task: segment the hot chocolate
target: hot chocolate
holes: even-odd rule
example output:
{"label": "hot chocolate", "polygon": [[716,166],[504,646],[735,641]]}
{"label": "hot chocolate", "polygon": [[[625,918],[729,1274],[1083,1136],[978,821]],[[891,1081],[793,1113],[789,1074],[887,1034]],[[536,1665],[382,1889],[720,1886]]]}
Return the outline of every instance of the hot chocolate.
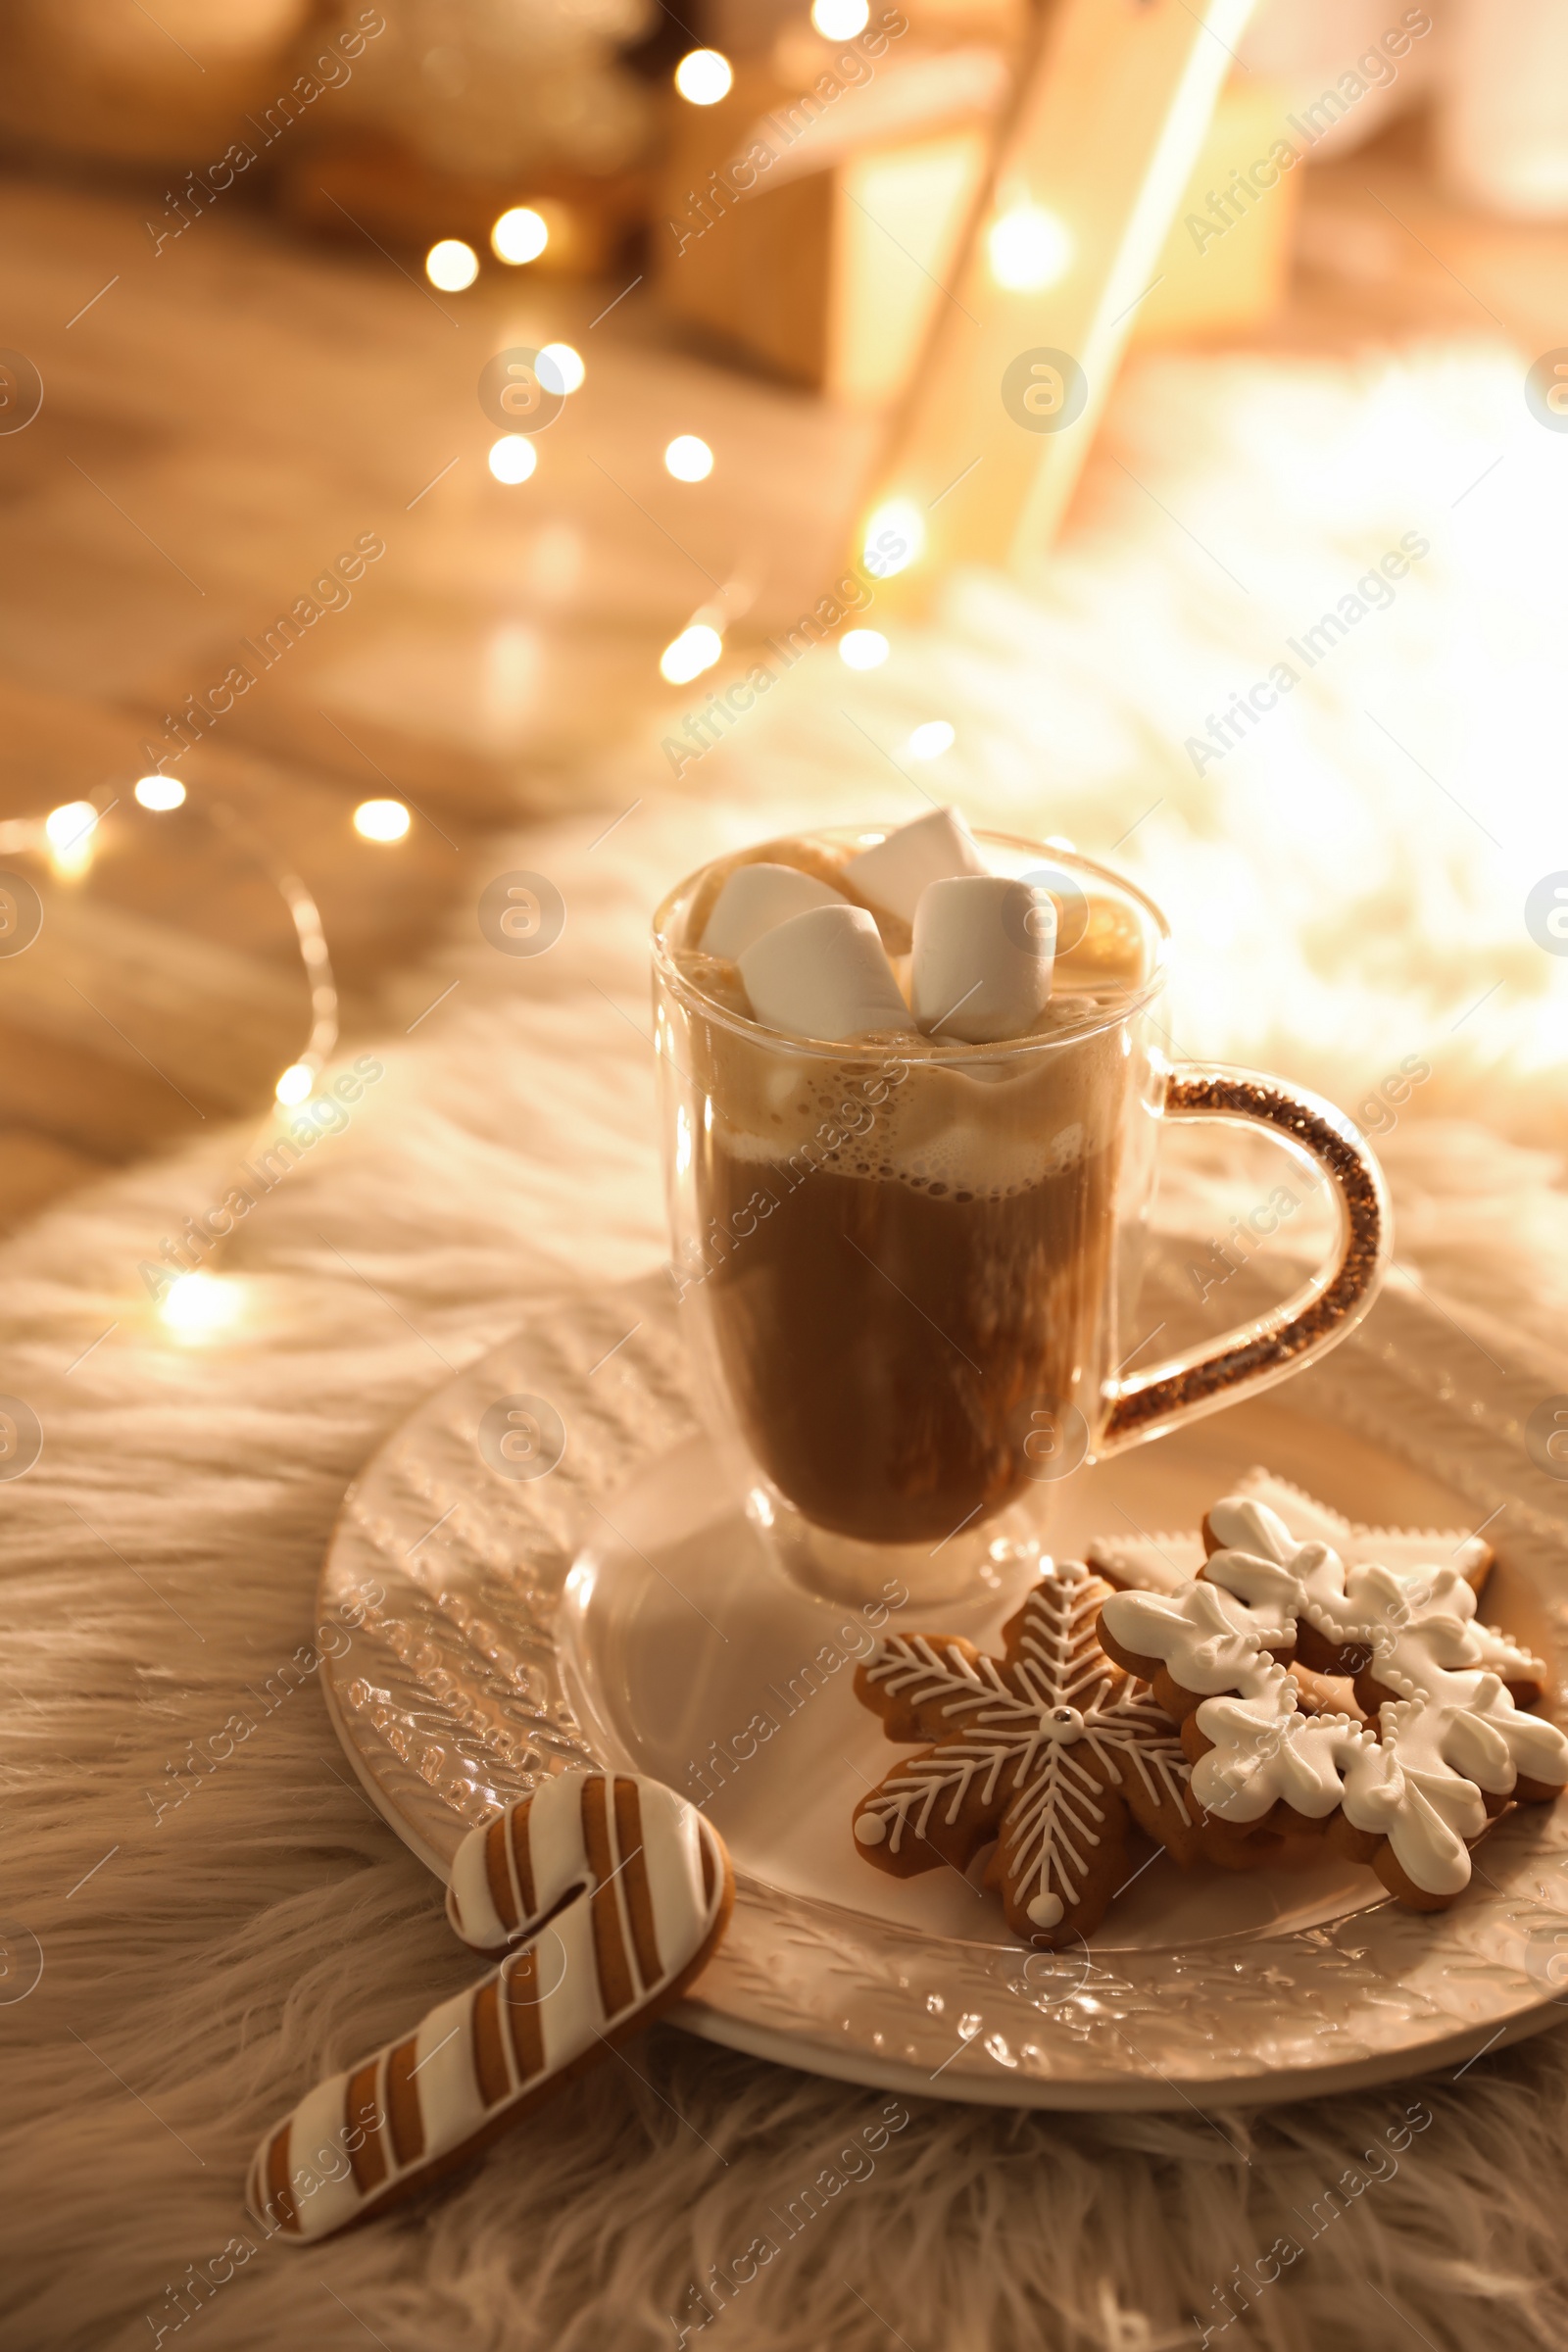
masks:
{"label": "hot chocolate", "polygon": [[[750,1449],[770,1482],[814,1527],[868,1543],[936,1545],[1013,1501],[1050,1462],[1073,1408],[1096,1427],[1112,1340],[1119,1140],[1140,1069],[1115,1019],[1141,979],[1141,944],[1107,907],[1081,921],[1032,1036],[965,1053],[903,1027],[826,1050],[719,1020],[693,1020],[682,1041],[700,1112],[679,1144],[702,1240],[685,1280],[701,1284],[717,1370]],[[718,1009],[744,1010],[733,968],[690,946],[675,953],[685,975]],[[767,858],[824,877],[825,858],[815,843],[766,844]],[[872,906],[901,979],[908,927]],[[711,879],[684,937],[696,942],[713,890]]]}
{"label": "hot chocolate", "polygon": [[1101,1150],[1014,1191],[995,1193],[904,1175],[840,1153],[800,1173],[784,1161],[739,1155],[714,1140],[703,1189],[720,1227],[738,1238],[711,1278],[713,1331],[732,1400],[760,1467],[812,1524],[865,1542],[936,1544],[1013,1501],[1059,1440],[1065,1409],[1099,1383],[1101,1310],[1113,1229],[1114,1150]]}
{"label": "hot chocolate", "polygon": [[[1042,1483],[1278,1381],[1337,1344],[1374,1298],[1388,1250],[1388,1207],[1377,1165],[1334,1106],[1253,1071],[1165,1062],[1155,1014],[1168,934],[1159,910],[1137,887],[1066,846],[970,830],[951,808],[887,831],[845,827],[762,843],[706,865],[672,889],[654,916],[656,1036],[678,1315],[725,1478],[737,1481],[770,1562],[814,1594],[861,1602],[899,1591],[913,1602],[980,1595],[1040,1534],[1039,1513],[997,1516]],[[1293,1298],[1200,1350],[1150,1363],[1134,1320],[1165,1118],[1252,1122],[1314,1156],[1345,1211],[1340,1253]]]}

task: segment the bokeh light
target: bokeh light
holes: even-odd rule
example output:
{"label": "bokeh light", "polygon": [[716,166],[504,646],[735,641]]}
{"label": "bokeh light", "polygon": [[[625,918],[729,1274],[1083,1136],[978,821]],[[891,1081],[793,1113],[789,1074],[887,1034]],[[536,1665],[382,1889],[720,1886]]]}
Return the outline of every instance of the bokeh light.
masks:
{"label": "bokeh light", "polygon": [[713,665],[722,654],[722,639],[718,631],[707,623],[694,623],[686,628],[664,651],[660,660],[661,674],[671,684],[686,684]]}
{"label": "bokeh light", "polygon": [[1000,285],[1010,291],[1030,292],[1043,290],[1060,281],[1074,257],[1074,243],[1069,229],[1055,215],[1031,203],[1013,207],[997,218],[986,234],[987,254],[992,273]]}
{"label": "bokeh light", "polygon": [[837,41],[852,39],[863,30],[869,19],[869,0],[813,0],[810,17],[813,27],[826,39]]}
{"label": "bokeh light", "polygon": [[492,249],[500,260],[512,267],[530,263],[545,251],[549,241],[549,227],[541,214],[529,207],[514,207],[503,213],[494,223],[491,232]]}
{"label": "bokeh light", "polygon": [[663,453],[663,465],[672,477],[684,482],[693,483],[708,479],[713,468],[713,453],[708,444],[696,435],[684,434],[671,439]]}
{"label": "bokeh light", "polygon": [[733,83],[733,72],[728,60],[718,51],[705,48],[689,52],[677,66],[674,76],[675,86],[682,98],[695,105],[706,106],[715,104],[727,94]]}
{"label": "bokeh light", "polygon": [[401,801],[389,798],[378,798],[366,801],[355,809],[353,821],[356,830],[365,839],[381,843],[390,843],[403,839],[410,830],[411,818],[409,809]]}
{"label": "bokeh light", "polygon": [[522,435],[506,435],[497,440],[490,449],[487,460],[489,469],[496,481],[508,484],[518,484],[529,479],[535,471],[538,454],[531,440]]}
{"label": "bokeh light", "polygon": [[176,1277],[162,1300],[159,1311],[165,1323],[181,1338],[198,1339],[212,1336],[228,1328],[237,1319],[242,1303],[241,1286],[229,1279],[198,1271]]}
{"label": "bokeh light", "polygon": [[846,633],[839,641],[839,657],[851,669],[867,670],[876,667],[886,661],[890,650],[888,639],[879,631],[858,627]]}
{"label": "bokeh light", "polygon": [[919,558],[925,546],[925,524],[921,514],[908,500],[893,500],[875,510],[865,527],[862,560],[865,568],[873,577],[886,578],[901,572]]}
{"label": "bokeh light", "polygon": [[181,806],[186,798],[185,786],[177,779],[155,773],[139,778],[133,787],[135,800],[146,809],[161,812],[172,810]]}
{"label": "bokeh light", "polygon": [[468,244],[456,238],[437,241],[428,252],[425,261],[425,272],[431,283],[442,291],[454,292],[463,290],[472,284],[479,271],[478,256]]}
{"label": "bokeh light", "polygon": [[45,830],[51,866],[57,875],[65,877],[81,875],[92,863],[99,813],[91,802],[78,801],[57,807],[45,818]]}
{"label": "bokeh light", "polygon": [[912,757],[924,760],[937,758],[950,749],[955,740],[955,728],[946,720],[932,720],[916,726],[909,736],[907,749]]}
{"label": "bokeh light", "polygon": [[540,373],[548,390],[558,390],[566,395],[580,388],[585,379],[586,371],[584,361],[574,347],[564,342],[553,342],[542,347],[538,354],[538,361],[554,368],[556,381]]}
{"label": "bokeh light", "polygon": [[45,820],[45,830],[51,849],[57,852],[68,852],[79,846],[98,824],[98,811],[91,802],[76,801],[54,808]]}

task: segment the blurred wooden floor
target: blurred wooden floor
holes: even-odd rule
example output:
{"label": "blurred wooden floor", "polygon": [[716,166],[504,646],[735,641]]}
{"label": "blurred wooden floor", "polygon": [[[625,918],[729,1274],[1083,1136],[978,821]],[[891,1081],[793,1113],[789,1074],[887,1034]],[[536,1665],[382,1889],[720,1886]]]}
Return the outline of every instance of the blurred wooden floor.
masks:
{"label": "blurred wooden floor", "polygon": [[[130,786],[187,695],[203,696],[342,552],[373,533],[387,551],[175,766],[194,796],[220,796],[264,833],[318,896],[352,1033],[374,1023],[383,980],[419,955],[484,878],[481,843],[510,820],[582,798],[595,756],[647,714],[685,706],[657,676],[657,654],[721,581],[743,574],[759,589],[746,628],[763,635],[811,603],[832,570],[873,426],[680,351],[638,288],[603,315],[621,288],[485,278],[466,295],[434,295],[414,261],[360,242],[308,246],[239,201],[217,207],[155,256],[136,196],[16,175],[0,182],[5,339],[42,371],[45,405],[26,430],[0,435],[0,820]],[[1467,215],[1432,188],[1410,129],[1308,176],[1292,303],[1250,348],[1340,350],[1440,336],[1511,339],[1527,361],[1568,338],[1568,230],[1511,227]],[[0,962],[0,1229],[94,1172],[176,1138],[191,1122],[165,1083],[92,1042],[37,1033]],[[544,437],[535,479],[513,489],[492,481],[476,379],[496,350],[561,338],[582,351],[588,380]],[[401,845],[365,844],[350,823],[358,801],[392,789],[420,812]],[[662,468],[662,446],[678,431],[701,433],[717,455],[710,482],[678,485]],[[276,906],[239,948],[277,959]]]}
{"label": "blurred wooden floor", "polygon": [[[194,799],[220,797],[268,838],[318,898],[351,1034],[375,1023],[379,983],[421,952],[484,879],[477,844],[511,820],[592,793],[582,774],[644,710],[685,703],[658,677],[658,654],[718,584],[741,572],[759,584],[761,627],[816,597],[850,503],[868,429],[791,392],[725,372],[670,349],[633,294],[594,325],[620,287],[483,282],[466,296],[438,296],[368,243],[306,246],[255,210],[219,207],[155,256],[135,198],[17,177],[0,183],[6,335],[42,372],[45,404],[30,426],[0,438],[0,821],[98,793],[127,795],[188,695],[202,698],[341,553],[372,533],[387,551],[172,767]],[[18,995],[23,959],[0,961],[0,1225],[12,1224],[70,1182],[187,1132],[193,1107],[81,1014],[82,1035],[38,1034]],[[582,351],[588,378],[545,436],[534,480],[513,488],[494,482],[484,461],[498,430],[479,408],[476,381],[496,350],[561,339]],[[368,845],[351,826],[355,805],[391,789],[419,810],[405,842]],[[679,485],[662,470],[662,447],[679,431],[701,432],[717,459],[707,484]],[[275,900],[239,925],[255,954],[293,963]]]}

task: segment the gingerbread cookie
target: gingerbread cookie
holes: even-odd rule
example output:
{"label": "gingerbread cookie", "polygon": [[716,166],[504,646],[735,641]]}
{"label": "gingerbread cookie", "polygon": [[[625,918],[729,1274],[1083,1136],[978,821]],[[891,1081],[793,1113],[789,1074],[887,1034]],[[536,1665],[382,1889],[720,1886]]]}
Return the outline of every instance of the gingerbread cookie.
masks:
{"label": "gingerbread cookie", "polygon": [[697,1809],[657,1780],[572,1771],[550,1781],[465,1839],[454,1862],[448,1912],[463,1938],[488,1948],[512,1945],[505,1960],[472,1987],[433,2008],[415,2032],[319,2085],[263,2141],[247,2186],[250,2207],[297,2243],[313,2242],[368,2217],[469,2156],[676,2000],[721,1940],[733,1903],[733,1877],[724,1843]]}
{"label": "gingerbread cookie", "polygon": [[[1100,1615],[1101,1638],[1110,1657],[1152,1682],[1157,1699],[1183,1722],[1182,1743],[1192,1765],[1191,1796],[1202,1814],[1201,1849],[1213,1859],[1243,1865],[1285,1859],[1317,1835],[1374,1868],[1392,1893],[1413,1908],[1445,1908],[1470,1883],[1470,1847],[1512,1801],[1546,1801],[1568,1785],[1568,1740],[1553,1724],[1523,1710],[1543,1695],[1544,1664],[1500,1634],[1475,1624],[1475,1594],[1460,1568],[1447,1564],[1420,1571],[1369,1562],[1350,1567],[1325,1543],[1298,1543],[1280,1516],[1252,1497],[1232,1496],[1212,1506],[1203,1529],[1208,1554],[1200,1578],[1175,1596],[1126,1591],[1108,1595]],[[1291,1664],[1298,1655],[1313,1671],[1353,1675],[1356,1696],[1376,1724],[1301,1710]]]}
{"label": "gingerbread cookie", "polygon": [[[1281,1518],[1299,1541],[1319,1541],[1333,1548],[1348,1567],[1378,1563],[1398,1576],[1421,1573],[1437,1562],[1457,1568],[1480,1598],[1495,1556],[1485,1539],[1460,1530],[1403,1529],[1357,1523],[1266,1468],[1253,1466],[1239,1479],[1232,1497],[1258,1501]],[[1089,1566],[1118,1590],[1148,1590],[1177,1596],[1200,1571],[1206,1551],[1200,1532],[1101,1535],[1091,1540],[1085,1551]]]}
{"label": "gingerbread cookie", "polygon": [[1070,1942],[1093,1930],[1130,1874],[1126,1846],[1129,1820],[1155,1837],[1181,1861],[1197,1851],[1198,1834],[1186,1801],[1188,1769],[1174,1724],[1147,1688],[1108,1659],[1096,1637],[1096,1619],[1112,1591],[1079,1562],[1061,1562],[1046,1571],[1004,1630],[1004,1656],[996,1660],[957,1636],[920,1635],[886,1637],[856,1672],[856,1695],[881,1715],[891,1740],[932,1742],[890,1773],[856,1808],[852,1827],[863,1859],[898,1877],[913,1876],[948,1862],[961,1873],[986,1843],[997,1841],[985,1882],[1001,1889],[1009,1926],[1020,1938],[1047,1948]]}

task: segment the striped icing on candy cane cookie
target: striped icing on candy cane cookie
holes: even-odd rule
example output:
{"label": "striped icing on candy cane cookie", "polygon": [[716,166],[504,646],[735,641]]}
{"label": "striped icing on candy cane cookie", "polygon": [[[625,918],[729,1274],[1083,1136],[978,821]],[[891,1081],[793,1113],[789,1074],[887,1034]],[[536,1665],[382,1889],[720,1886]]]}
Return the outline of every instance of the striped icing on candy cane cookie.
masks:
{"label": "striped icing on candy cane cookie", "polygon": [[[676,1861],[705,1826],[696,1810],[661,1782],[621,1777],[614,1781],[612,1795],[586,1794],[580,1804],[554,1793],[564,1783],[547,1785],[534,1798],[511,1805],[484,1828],[468,1833],[455,1857],[447,1896],[448,1920],[461,1940],[481,1951],[501,1950],[544,1922],[572,1888],[615,1880],[618,1893],[595,1895],[595,1915],[608,1928],[618,1905],[640,1959],[657,1974],[660,1931],[678,1939],[683,1922],[668,1913],[673,1891],[684,1882]],[[597,1786],[599,1776],[566,1776]]]}
{"label": "striped icing on candy cane cookie", "polygon": [[265,2140],[252,2164],[247,2199],[288,2238],[311,2243],[363,2219],[465,2159],[679,1997],[725,1933],[733,1899],[733,1876],[724,1842],[697,1809],[657,1780],[572,1771],[550,1781],[465,1839],[454,1861],[448,1914],[463,1939],[487,1950],[512,1945],[503,1961],[474,1986],[435,2007],[415,2032],[318,2086]]}

